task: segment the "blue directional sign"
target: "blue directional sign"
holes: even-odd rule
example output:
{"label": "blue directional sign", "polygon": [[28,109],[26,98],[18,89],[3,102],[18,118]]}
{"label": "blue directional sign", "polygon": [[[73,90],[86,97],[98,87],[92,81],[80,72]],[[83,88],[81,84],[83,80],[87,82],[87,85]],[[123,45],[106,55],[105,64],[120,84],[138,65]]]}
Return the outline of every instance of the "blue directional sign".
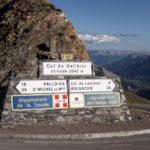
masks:
{"label": "blue directional sign", "polygon": [[51,95],[27,95],[29,96],[21,95],[16,95],[12,96],[12,102],[11,100],[12,105],[12,109],[15,111],[21,110],[19,111],[26,110],[31,110],[46,109],[53,109],[53,96]]}
{"label": "blue directional sign", "polygon": [[120,100],[120,93],[118,92],[112,92],[110,93],[100,93],[90,94],[86,94],[84,95],[85,103],[85,107],[114,107],[119,106],[121,105]]}

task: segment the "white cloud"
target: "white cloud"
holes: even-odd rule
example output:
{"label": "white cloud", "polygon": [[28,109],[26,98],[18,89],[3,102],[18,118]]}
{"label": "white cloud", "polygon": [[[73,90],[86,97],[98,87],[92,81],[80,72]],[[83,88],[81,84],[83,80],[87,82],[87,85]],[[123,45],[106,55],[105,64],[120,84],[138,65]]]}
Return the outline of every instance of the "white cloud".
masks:
{"label": "white cloud", "polygon": [[120,39],[112,35],[102,34],[97,35],[85,34],[78,34],[79,38],[83,41],[87,42],[88,43],[96,44],[105,43],[120,43]]}

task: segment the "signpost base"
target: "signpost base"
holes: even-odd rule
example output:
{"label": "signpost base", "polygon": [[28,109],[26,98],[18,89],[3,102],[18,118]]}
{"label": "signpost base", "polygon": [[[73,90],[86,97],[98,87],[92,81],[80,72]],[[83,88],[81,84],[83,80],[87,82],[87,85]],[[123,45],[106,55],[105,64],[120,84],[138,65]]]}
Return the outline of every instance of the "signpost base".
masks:
{"label": "signpost base", "polygon": [[[45,122],[49,124],[74,124],[79,123],[77,124],[84,123],[104,123],[102,124],[123,121],[131,121],[131,116],[126,101],[120,82],[117,77],[115,81],[119,84],[118,92],[115,93],[115,95],[110,93],[101,93],[96,95],[92,93],[88,93],[84,95],[82,93],[78,94],[74,93],[70,94],[65,93],[59,94],[42,94],[42,98],[39,94],[32,95],[32,94],[19,95],[18,92],[12,89],[13,85],[12,83],[16,83],[17,79],[10,80],[10,84],[8,90],[1,121],[1,126],[5,127],[9,127],[13,128],[21,125],[33,125],[37,123],[40,124]],[[83,96],[86,96],[85,100],[86,104],[83,104]],[[52,101],[52,96],[56,102],[54,104]],[[96,101],[91,104],[92,99]]]}

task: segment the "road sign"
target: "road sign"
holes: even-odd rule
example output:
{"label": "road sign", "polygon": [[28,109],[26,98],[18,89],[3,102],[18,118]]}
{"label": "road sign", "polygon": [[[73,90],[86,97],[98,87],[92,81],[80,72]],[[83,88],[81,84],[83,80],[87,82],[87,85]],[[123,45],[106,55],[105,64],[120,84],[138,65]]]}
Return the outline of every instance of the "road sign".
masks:
{"label": "road sign", "polygon": [[73,53],[63,53],[65,54],[61,54],[61,60],[66,61],[70,61],[74,59],[74,57]]}
{"label": "road sign", "polygon": [[69,80],[69,87],[70,93],[78,93],[83,92],[81,93],[98,92],[103,92],[101,91],[105,92],[103,91],[109,92],[113,91],[117,86],[115,82],[111,79],[77,79],[77,80],[75,79],[73,80]]}
{"label": "road sign", "polygon": [[70,108],[83,108],[84,106],[84,95],[80,93],[70,93],[69,100],[70,104]]}
{"label": "road sign", "polygon": [[31,110],[46,109],[53,109],[53,96],[51,95],[27,95],[29,96],[24,95],[20,96],[22,95],[13,95],[11,98],[12,110],[15,111]]}
{"label": "road sign", "polygon": [[53,97],[53,102],[55,110],[56,109],[67,109],[68,107],[68,95],[66,94],[55,94]]}
{"label": "road sign", "polygon": [[60,93],[67,93],[67,84],[66,80],[21,80],[14,86],[16,90],[17,90],[22,94],[43,94]]}
{"label": "road sign", "polygon": [[108,93],[97,93],[91,94],[93,93],[87,94],[84,95],[85,103],[85,107],[114,107],[121,106],[120,97],[120,93],[118,92],[112,92]]}
{"label": "road sign", "polygon": [[56,75],[65,76],[91,76],[92,74],[92,66],[91,62],[42,62],[42,72],[44,76],[52,76]]}

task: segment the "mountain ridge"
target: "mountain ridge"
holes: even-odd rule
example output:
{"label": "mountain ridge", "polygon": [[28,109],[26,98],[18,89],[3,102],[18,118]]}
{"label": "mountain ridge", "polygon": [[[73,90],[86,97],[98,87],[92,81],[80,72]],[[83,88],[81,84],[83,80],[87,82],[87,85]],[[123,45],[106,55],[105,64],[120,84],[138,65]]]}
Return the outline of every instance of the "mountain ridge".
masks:
{"label": "mountain ridge", "polygon": [[144,82],[146,85],[147,81],[149,85],[150,83],[150,63],[149,65],[150,60],[150,56],[148,55],[141,55],[131,54],[109,65],[104,66],[109,70],[113,71],[113,72],[129,79],[140,80]]}
{"label": "mountain ridge", "polygon": [[[135,51],[136,52],[130,51],[125,51],[127,52],[121,51],[101,51],[99,52],[95,51],[89,52],[89,53],[92,59],[95,63],[96,65],[107,69],[120,76],[122,80],[122,82],[124,89],[131,91],[135,93],[148,99],[150,99],[150,93],[149,95],[150,87],[150,52],[140,51],[139,52]],[[99,53],[100,55],[97,54]]]}

